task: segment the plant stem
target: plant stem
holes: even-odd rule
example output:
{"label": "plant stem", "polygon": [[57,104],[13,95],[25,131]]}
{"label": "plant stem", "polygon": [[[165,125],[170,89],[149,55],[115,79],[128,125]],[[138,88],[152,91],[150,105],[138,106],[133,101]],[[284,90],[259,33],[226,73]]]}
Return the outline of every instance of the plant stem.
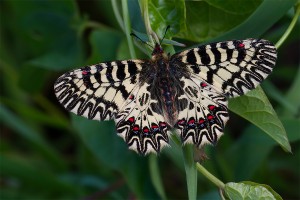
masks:
{"label": "plant stem", "polygon": [[208,179],[215,184],[218,188],[223,189],[224,189],[225,185],[222,181],[217,178],[208,171],[201,165],[199,164],[201,163],[196,163],[197,170],[202,174]]}
{"label": "plant stem", "polygon": [[123,16],[125,31],[126,36],[128,44],[129,50],[131,57],[132,58],[136,58],[136,56],[133,43],[132,39],[130,35],[131,26],[130,23],[128,8],[127,0],[122,0],[122,6]]}
{"label": "plant stem", "polygon": [[277,49],[280,48],[280,47],[284,42],[287,38],[293,29],[297,21],[300,14],[300,3],[297,3],[295,7],[295,14],[289,26],[285,32],[279,40],[275,45]]}
{"label": "plant stem", "polygon": [[186,145],[182,148],[183,152],[184,163],[186,175],[187,186],[188,192],[188,196],[189,200],[196,200],[197,194],[197,171],[194,159],[193,148],[194,148],[193,145],[188,145],[190,144]]}
{"label": "plant stem", "polygon": [[[152,37],[149,37],[149,42],[150,42],[153,47],[155,43],[159,42],[159,40],[156,34],[157,33],[154,33],[151,27],[150,20],[149,21],[148,4],[148,0],[142,0],[138,1],[140,2],[142,13],[144,20],[146,30],[148,35]],[[153,40],[154,38],[154,42]]]}
{"label": "plant stem", "polygon": [[119,25],[123,31],[124,33],[125,31],[124,24],[118,8],[116,0],[113,0],[111,1],[114,14]]}
{"label": "plant stem", "polygon": [[111,27],[105,25],[98,22],[92,21],[89,21],[85,22],[83,29],[89,28],[102,29],[103,29],[103,28],[112,30],[112,28],[109,28]]}
{"label": "plant stem", "polygon": [[149,157],[149,163],[150,175],[153,185],[155,188],[157,192],[162,200],[167,200],[166,193],[165,193],[161,177],[158,164],[158,157],[156,155],[152,154]]}

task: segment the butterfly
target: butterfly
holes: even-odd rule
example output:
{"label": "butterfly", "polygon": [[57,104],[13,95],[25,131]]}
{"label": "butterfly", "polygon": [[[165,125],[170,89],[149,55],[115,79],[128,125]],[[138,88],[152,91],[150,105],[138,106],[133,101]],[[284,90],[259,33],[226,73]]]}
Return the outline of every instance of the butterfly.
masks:
{"label": "butterfly", "polygon": [[191,143],[200,148],[205,144],[216,144],[223,132],[229,118],[228,111],[228,99],[242,95],[256,87],[271,73],[276,61],[277,54],[275,46],[269,41],[262,39],[248,39],[244,40],[236,40],[213,43],[182,51],[171,56],[165,53],[160,44],[156,44],[153,50],[151,59],[147,60],[140,59],[105,62],[69,71],[58,78],[54,86],[56,96],[60,103],[69,111],[92,120],[115,120],[117,134],[123,138],[129,148],[143,155],[153,152],[158,153],[164,147],[169,145],[170,135],[173,130],[178,133],[183,144]]}

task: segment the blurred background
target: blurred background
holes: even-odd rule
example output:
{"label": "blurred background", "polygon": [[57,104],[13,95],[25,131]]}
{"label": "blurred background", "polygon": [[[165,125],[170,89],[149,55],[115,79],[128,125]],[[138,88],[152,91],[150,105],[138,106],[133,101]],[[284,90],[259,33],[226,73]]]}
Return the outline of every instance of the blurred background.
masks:
{"label": "blurred background", "polygon": [[[0,0],[0,102],[1,137],[0,144],[0,199],[162,199],[159,189],[153,186],[153,177],[157,176],[161,177],[166,195],[169,199],[187,199],[186,182],[181,149],[174,144],[157,156],[142,157],[127,149],[126,144],[116,134],[113,122],[95,122],[76,116],[65,111],[54,96],[53,85],[56,79],[66,71],[95,63],[113,60],[130,58],[126,36],[115,17],[119,14],[122,18],[121,2],[104,0],[73,1],[69,0],[54,1],[38,0]],[[278,61],[274,71],[262,86],[285,128],[292,148],[292,154],[284,151],[276,142],[255,126],[234,113],[230,113],[231,119],[226,128],[225,134],[219,142],[216,148],[210,147],[205,148],[209,158],[203,164],[208,170],[224,182],[252,181],[269,185],[285,199],[300,199],[300,132],[300,95],[299,50],[300,43],[298,18],[296,27],[278,51]],[[190,46],[209,41],[218,41],[224,39],[239,39],[245,37],[262,37],[276,43],[284,33],[291,21],[294,13],[292,0],[288,5],[280,6],[282,2],[276,0],[263,2],[256,0],[241,3],[233,0],[220,4],[216,1],[208,0],[199,2],[185,1],[149,1],[149,10],[152,27],[160,35],[169,23],[174,39]],[[199,173],[198,180],[198,199],[219,199],[217,188]],[[138,1],[128,0],[129,17],[134,31],[145,33],[143,22],[140,12]],[[150,58],[137,48],[136,48],[137,58]],[[263,12],[269,18],[260,18]],[[250,15],[252,21],[246,21]]]}

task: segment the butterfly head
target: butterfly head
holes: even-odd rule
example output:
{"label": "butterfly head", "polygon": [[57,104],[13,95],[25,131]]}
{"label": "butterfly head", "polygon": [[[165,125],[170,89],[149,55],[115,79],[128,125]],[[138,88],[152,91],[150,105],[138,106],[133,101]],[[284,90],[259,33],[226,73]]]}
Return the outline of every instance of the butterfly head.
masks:
{"label": "butterfly head", "polygon": [[156,43],[154,48],[152,52],[152,56],[162,55],[164,52],[164,51],[160,44]]}

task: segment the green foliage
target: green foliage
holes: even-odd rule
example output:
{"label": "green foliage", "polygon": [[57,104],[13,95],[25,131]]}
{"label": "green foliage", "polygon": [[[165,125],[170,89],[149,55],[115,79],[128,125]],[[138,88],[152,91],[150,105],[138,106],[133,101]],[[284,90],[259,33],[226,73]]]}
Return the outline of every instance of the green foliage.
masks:
{"label": "green foliage", "polygon": [[175,34],[181,31],[186,29],[185,25],[184,20],[186,16],[185,5],[185,1],[181,0],[164,1],[152,0],[151,0],[148,5],[151,28],[159,35],[163,35],[165,31],[166,27],[166,23],[168,25],[172,25],[171,28],[171,32],[167,33],[169,36],[171,33]]}
{"label": "green foliage", "polygon": [[246,199],[253,200],[257,199],[274,200],[282,200],[282,199],[273,189],[266,185],[254,183],[252,182],[243,182],[241,183],[227,183],[225,187],[225,193],[229,199],[234,200],[241,200]]}
{"label": "green foliage", "polygon": [[229,106],[230,110],[238,114],[244,118],[248,120],[264,131],[277,142],[281,145],[284,150],[291,152],[291,148],[287,138],[285,130],[281,122],[278,118],[276,113],[264,93],[262,89],[259,87],[254,90],[249,92],[245,95],[231,100]]}
{"label": "green foliage", "polygon": [[[42,1],[32,0],[24,1],[0,1],[0,59],[1,87],[0,118],[1,126],[0,157],[1,199],[123,199],[127,198],[148,199],[187,199],[212,199],[221,198],[218,193],[218,188],[201,174],[197,175],[190,146],[186,146],[183,151],[176,136],[171,142],[171,148],[166,149],[158,156],[142,157],[128,150],[123,140],[116,135],[113,122],[101,122],[91,121],[65,112],[54,97],[53,86],[55,79],[66,71],[86,65],[112,60],[133,58],[132,49],[137,54],[136,58],[148,58],[137,49],[135,49],[125,33],[133,31],[146,35],[145,26],[149,25],[161,37],[167,25],[171,25],[171,30],[167,34],[168,39],[178,40],[191,46],[212,41],[253,37],[266,38],[276,43],[285,32],[293,16],[293,6],[298,1],[263,0],[240,1],[236,0],[174,1],[143,0],[117,1]],[[300,27],[298,19],[296,27],[280,48],[278,55],[279,59],[273,73],[262,86],[266,94],[260,89],[251,92],[245,96],[230,100],[230,110],[240,116],[232,115],[225,134],[216,147],[206,147],[206,152],[210,158],[201,165],[224,182],[254,181],[262,184],[246,182],[225,184],[225,198],[245,197],[245,190],[250,191],[249,196],[255,190],[259,198],[266,194],[271,199],[281,199],[267,184],[285,199],[299,199],[300,174],[298,169],[300,153],[299,119],[300,85],[299,57],[294,49],[299,47],[299,38],[296,34]],[[145,9],[141,15],[139,3],[147,9],[149,24],[145,20]],[[167,52],[175,51],[169,46],[165,46]],[[293,151],[293,154],[284,153],[281,147],[286,151]],[[128,9],[121,6],[128,4]]]}
{"label": "green foliage", "polygon": [[248,17],[250,13],[254,11],[261,1],[260,0],[243,2],[231,1],[224,2],[207,0],[202,2],[188,1],[186,3],[186,18],[185,22],[187,29],[179,35],[187,39],[195,41],[204,41],[210,39],[219,35],[231,29],[242,22]]}

